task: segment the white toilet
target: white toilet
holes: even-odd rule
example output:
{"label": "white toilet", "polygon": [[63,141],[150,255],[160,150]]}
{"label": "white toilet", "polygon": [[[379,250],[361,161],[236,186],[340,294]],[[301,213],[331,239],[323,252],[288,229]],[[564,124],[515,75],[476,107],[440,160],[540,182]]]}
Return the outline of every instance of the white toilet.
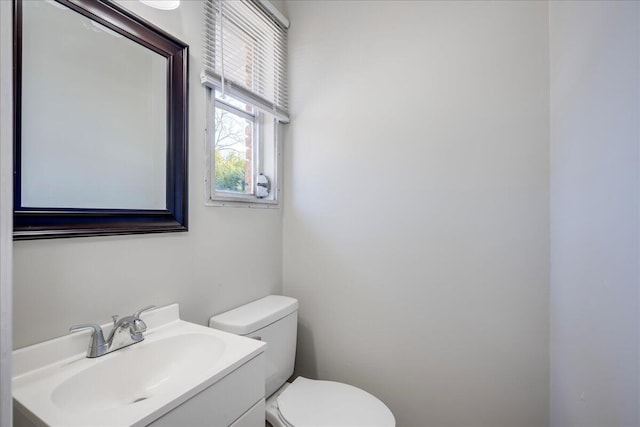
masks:
{"label": "white toilet", "polygon": [[298,303],[296,299],[290,297],[271,295],[232,310],[210,318],[209,326],[221,330],[265,341],[267,345],[265,352],[267,366],[266,379],[266,419],[274,427],[305,427],[309,426],[344,427],[358,426],[365,427],[395,427],[394,416],[384,403],[372,395],[358,388],[338,382],[315,380],[299,377],[291,383],[285,382],[293,373],[297,334],[297,319]]}

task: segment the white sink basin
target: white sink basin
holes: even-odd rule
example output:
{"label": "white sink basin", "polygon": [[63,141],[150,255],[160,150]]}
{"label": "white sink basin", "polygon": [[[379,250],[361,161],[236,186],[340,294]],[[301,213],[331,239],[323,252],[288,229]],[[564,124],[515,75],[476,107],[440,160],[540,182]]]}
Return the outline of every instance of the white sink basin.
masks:
{"label": "white sink basin", "polygon": [[264,343],[179,320],[178,306],[176,304],[145,313],[142,317],[148,326],[144,341],[94,359],[87,359],[85,355],[90,333],[78,333],[14,351],[13,394],[17,409],[36,425],[65,426],[96,426],[100,425],[119,426],[145,425],[161,416],[216,382],[264,350]]}
{"label": "white sink basin", "polygon": [[202,373],[209,371],[214,363],[224,353],[225,345],[223,339],[205,334],[196,334],[192,333],[164,338],[144,345],[135,345],[123,350],[114,352],[112,356],[101,361],[97,360],[94,365],[70,377],[53,390],[51,397],[54,404],[65,410],[77,412],[89,412],[106,409],[116,409],[123,406],[135,404],[197,380]]}

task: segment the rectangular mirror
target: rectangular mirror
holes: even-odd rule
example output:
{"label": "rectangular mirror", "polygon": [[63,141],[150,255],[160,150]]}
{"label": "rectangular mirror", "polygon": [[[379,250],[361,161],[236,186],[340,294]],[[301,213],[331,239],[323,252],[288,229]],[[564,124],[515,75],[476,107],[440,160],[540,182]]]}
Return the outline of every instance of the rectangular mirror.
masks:
{"label": "rectangular mirror", "polygon": [[187,231],[187,46],[138,17],[113,3],[84,0],[16,0],[14,4],[16,116],[14,207],[14,238],[22,239],[178,231]]}

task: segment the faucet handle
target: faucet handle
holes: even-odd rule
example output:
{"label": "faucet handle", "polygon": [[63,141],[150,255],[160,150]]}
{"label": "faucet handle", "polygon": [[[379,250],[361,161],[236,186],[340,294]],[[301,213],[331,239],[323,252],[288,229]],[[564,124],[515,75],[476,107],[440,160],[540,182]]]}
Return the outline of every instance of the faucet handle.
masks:
{"label": "faucet handle", "polygon": [[93,329],[94,333],[98,333],[102,332],[102,328],[99,325],[95,324],[78,324],[80,325],[75,325],[70,327],[69,331],[74,332],[79,330],[88,329]]}
{"label": "faucet handle", "polygon": [[141,314],[146,311],[156,308],[156,306],[154,305],[149,305],[139,310],[133,314],[133,317],[137,319],[138,319]]}
{"label": "faucet handle", "polygon": [[96,324],[81,324],[72,326],[69,330],[72,332],[85,329],[92,329],[91,341],[87,351],[87,357],[94,358],[92,357],[97,357],[103,354],[108,346],[105,341],[102,328]]}
{"label": "faucet handle", "polygon": [[134,320],[133,321],[132,329],[134,334],[140,334],[146,331],[147,327],[146,323],[139,318],[140,314],[144,312],[152,309],[156,307],[155,305],[149,305],[137,311],[133,316]]}
{"label": "faucet handle", "polygon": [[132,334],[140,334],[147,331],[147,326],[145,322],[138,318],[137,318],[133,320],[132,327]]}

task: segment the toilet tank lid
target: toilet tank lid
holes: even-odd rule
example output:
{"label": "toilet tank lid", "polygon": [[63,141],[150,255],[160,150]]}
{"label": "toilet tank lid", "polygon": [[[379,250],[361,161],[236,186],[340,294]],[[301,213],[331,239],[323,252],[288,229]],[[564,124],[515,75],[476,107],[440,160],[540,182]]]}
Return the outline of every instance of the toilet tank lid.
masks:
{"label": "toilet tank lid", "polygon": [[247,335],[283,318],[297,310],[298,306],[298,301],[290,297],[275,295],[271,295],[238,307],[234,309],[209,318],[209,326],[213,328],[240,335]]}

